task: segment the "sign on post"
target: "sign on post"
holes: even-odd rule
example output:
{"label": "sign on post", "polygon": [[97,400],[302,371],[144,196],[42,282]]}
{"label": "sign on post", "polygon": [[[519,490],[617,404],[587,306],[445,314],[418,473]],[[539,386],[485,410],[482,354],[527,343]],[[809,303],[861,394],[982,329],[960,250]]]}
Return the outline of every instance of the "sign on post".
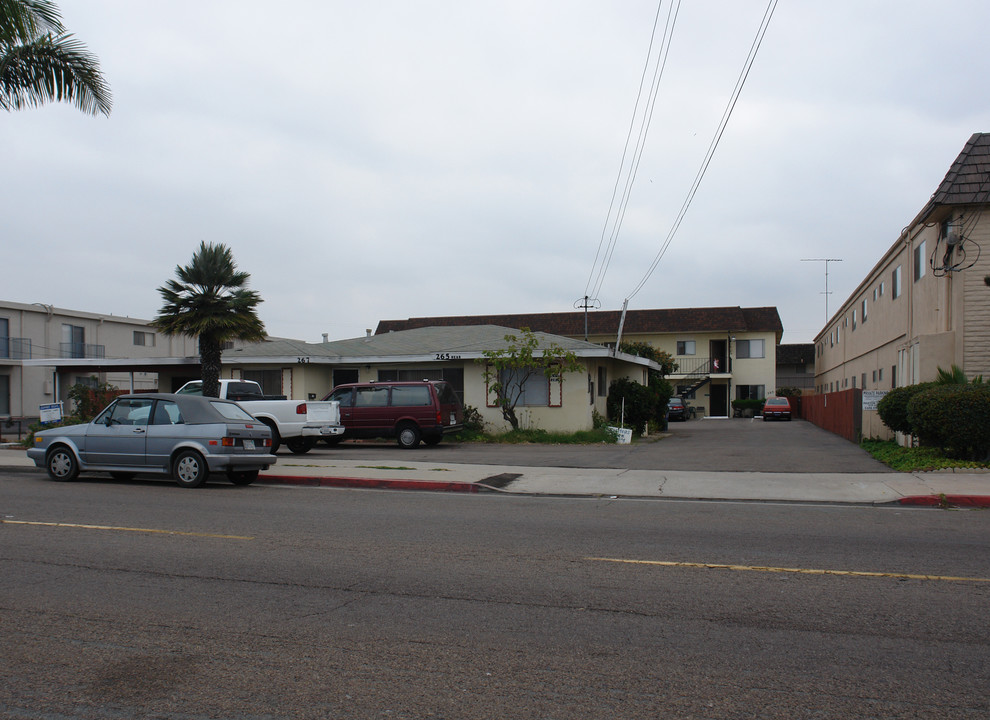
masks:
{"label": "sign on post", "polygon": [[46,404],[39,405],[39,419],[42,424],[56,423],[61,422],[63,418],[62,409],[62,402]]}

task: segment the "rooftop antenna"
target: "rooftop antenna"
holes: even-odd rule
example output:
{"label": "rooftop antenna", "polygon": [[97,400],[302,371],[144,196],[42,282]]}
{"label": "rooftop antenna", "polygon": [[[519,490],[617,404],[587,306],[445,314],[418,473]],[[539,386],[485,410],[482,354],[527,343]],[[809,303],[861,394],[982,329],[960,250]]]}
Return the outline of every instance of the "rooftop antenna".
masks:
{"label": "rooftop antenna", "polygon": [[831,294],[828,289],[828,263],[833,262],[841,262],[843,259],[829,258],[813,258],[809,259],[801,259],[802,262],[823,262],[825,265],[825,289],[823,293],[825,296],[825,323],[827,324],[829,319],[828,306],[828,296]]}
{"label": "rooftop antenna", "polygon": [[574,302],[574,309],[584,309],[585,313],[584,341],[588,342],[588,312],[589,308],[593,308],[597,309],[601,307],[600,301],[596,298],[590,298],[587,294]]}

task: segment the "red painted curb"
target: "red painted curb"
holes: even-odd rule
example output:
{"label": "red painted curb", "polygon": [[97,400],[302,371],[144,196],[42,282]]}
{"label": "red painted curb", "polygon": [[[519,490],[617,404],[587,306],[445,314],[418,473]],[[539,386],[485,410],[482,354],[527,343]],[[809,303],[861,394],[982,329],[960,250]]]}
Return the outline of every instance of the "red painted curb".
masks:
{"label": "red painted curb", "polygon": [[990,496],[980,495],[975,495],[943,494],[941,495],[909,496],[900,499],[899,503],[905,505],[928,506],[946,506],[990,508]]}
{"label": "red painted curb", "polygon": [[479,487],[472,483],[411,480],[379,479],[346,477],[282,476],[263,475],[258,478],[258,483],[286,484],[329,487],[379,488],[407,490],[421,490],[450,492],[479,493]]}

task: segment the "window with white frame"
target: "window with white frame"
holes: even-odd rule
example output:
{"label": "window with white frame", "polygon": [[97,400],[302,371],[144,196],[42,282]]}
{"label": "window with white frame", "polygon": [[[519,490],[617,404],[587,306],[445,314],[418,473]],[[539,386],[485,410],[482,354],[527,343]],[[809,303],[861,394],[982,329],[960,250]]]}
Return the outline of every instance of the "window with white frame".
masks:
{"label": "window with white frame", "polygon": [[862,322],[864,325],[867,321],[867,299],[865,298],[862,300],[861,307]]}
{"label": "window with white frame", "polygon": [[692,340],[678,340],[676,343],[676,354],[679,356],[692,356],[696,355],[696,341]]}
{"label": "window with white frame", "polygon": [[139,346],[155,347],[155,333],[142,331],[133,331],[133,345]]}
{"label": "window with white frame", "polygon": [[765,358],[765,341],[762,339],[750,339],[748,340],[739,340],[736,344],[736,358]]}
{"label": "window with white frame", "polygon": [[892,297],[895,299],[901,295],[902,288],[901,287],[901,281],[902,269],[899,264],[892,272],[891,280],[892,282]]}
{"label": "window with white frame", "polygon": [[925,241],[921,241],[914,249],[914,280],[917,281],[921,279],[925,274],[925,267],[926,253],[925,249],[926,245]]}

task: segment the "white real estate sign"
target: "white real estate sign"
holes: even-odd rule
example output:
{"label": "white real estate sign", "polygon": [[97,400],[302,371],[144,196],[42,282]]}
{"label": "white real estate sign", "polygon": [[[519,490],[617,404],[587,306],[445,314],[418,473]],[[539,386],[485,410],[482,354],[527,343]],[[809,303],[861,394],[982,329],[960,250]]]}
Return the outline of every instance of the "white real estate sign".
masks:
{"label": "white real estate sign", "polygon": [[862,393],[862,410],[876,411],[878,402],[887,394],[887,391],[871,390],[864,390]]}

